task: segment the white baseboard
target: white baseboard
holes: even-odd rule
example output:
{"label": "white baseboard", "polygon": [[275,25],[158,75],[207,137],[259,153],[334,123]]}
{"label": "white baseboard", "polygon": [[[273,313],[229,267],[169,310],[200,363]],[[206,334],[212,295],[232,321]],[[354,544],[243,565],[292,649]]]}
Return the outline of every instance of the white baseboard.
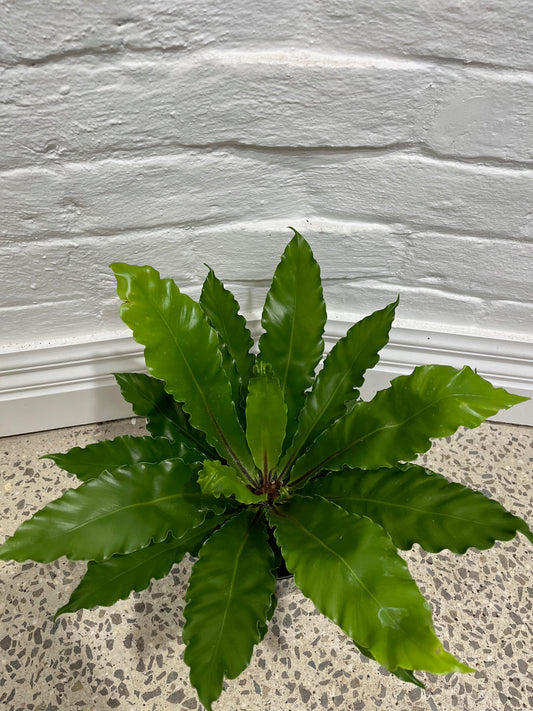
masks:
{"label": "white baseboard", "polygon": [[[144,370],[142,350],[129,336],[101,341],[15,352],[0,353],[0,437],[122,418],[132,416],[131,407],[123,401],[111,373],[117,372],[136,372]],[[366,397],[388,385],[391,378],[410,372],[415,366],[432,363],[447,364],[458,368],[469,365],[497,386],[533,399],[533,343],[399,328],[392,331],[390,344],[383,350],[380,363],[369,375],[363,393]],[[533,426],[533,400],[498,414],[493,420]],[[330,348],[337,339],[345,333],[350,324],[340,321],[330,321],[326,330],[326,349]]]}
{"label": "white baseboard", "polygon": [[111,373],[141,371],[145,368],[142,350],[130,337],[0,354],[0,436],[19,434],[123,418],[133,415],[131,407],[124,401]]}

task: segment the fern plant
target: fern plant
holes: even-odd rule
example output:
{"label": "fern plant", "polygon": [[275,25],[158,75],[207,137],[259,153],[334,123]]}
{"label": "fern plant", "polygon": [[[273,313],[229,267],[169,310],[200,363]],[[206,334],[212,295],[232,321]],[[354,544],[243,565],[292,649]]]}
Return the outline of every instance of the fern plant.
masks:
{"label": "fern plant", "polygon": [[245,669],[275,610],[276,571],[285,566],[302,592],[352,639],[359,650],[405,681],[420,684],[414,673],[418,669],[438,674],[473,671],[443,648],[433,629],[431,612],[397,549],[407,550],[416,542],[426,551],[485,549],[520,532],[533,541],[528,525],[491,499],[410,462],[430,448],[430,439],[450,435],[461,426],[473,428],[498,411],[526,399],[492,386],[469,368],[426,365],[398,378],[366,403],[358,395],[366,370],[377,364],[379,352],[387,342],[398,300],[355,324],[335,345],[314,377],[322,354],[326,313],[318,265],[307,242],[296,231],[276,270],[265,303],[257,356],[252,354],[253,341],[234,297],[209,269],[198,304],[150,267],[112,264],[122,302],[121,316],[144,349],[148,374],[116,374],[122,393],[137,415],[145,417],[150,436],[125,436],[48,456],[82,482],[22,524],[0,548],[1,560],[49,562],[62,556],[89,561],[85,576],[57,615],[99,605],[108,606],[164,576],[187,554],[196,557],[187,591],[183,637],[191,682],[207,710],[222,692],[224,677],[235,678]]}

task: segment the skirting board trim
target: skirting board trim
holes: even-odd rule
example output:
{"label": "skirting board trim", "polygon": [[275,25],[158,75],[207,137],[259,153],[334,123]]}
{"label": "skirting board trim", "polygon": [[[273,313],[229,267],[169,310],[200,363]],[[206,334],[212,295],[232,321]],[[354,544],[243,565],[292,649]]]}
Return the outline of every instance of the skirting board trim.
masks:
{"label": "skirting board trim", "polygon": [[[133,416],[130,406],[122,400],[112,372],[138,372],[144,370],[142,350],[129,336],[98,341],[0,353],[0,437],[123,418]],[[378,366],[369,373],[362,394],[366,398],[389,384],[391,378],[408,373],[416,366],[432,363],[447,364],[458,368],[468,365],[499,387],[533,398],[533,343],[401,328],[392,329],[390,343],[382,352]],[[498,414],[493,420],[533,426],[533,400]],[[336,320],[328,322],[325,336],[327,352],[352,323]],[[250,322],[251,331],[258,332],[258,322]]]}

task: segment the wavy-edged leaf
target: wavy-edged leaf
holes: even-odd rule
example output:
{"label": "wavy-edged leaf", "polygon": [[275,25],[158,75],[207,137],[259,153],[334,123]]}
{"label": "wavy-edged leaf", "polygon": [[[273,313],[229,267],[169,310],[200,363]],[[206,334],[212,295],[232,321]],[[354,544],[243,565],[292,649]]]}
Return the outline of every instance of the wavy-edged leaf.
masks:
{"label": "wavy-edged leaf", "polygon": [[239,312],[239,304],[233,295],[216,276],[211,267],[204,282],[199,302],[213,328],[218,332],[220,347],[224,357],[224,366],[229,379],[232,383],[234,403],[244,402],[247,385],[250,377],[255,358],[250,351],[253,345],[253,341],[245,319]]}
{"label": "wavy-edged leaf", "polygon": [[[426,689],[425,685],[414,675],[413,671],[399,667],[394,670],[391,673],[402,681],[411,683],[421,688]],[[370,650],[364,648],[356,643],[354,643],[359,652],[364,656],[371,660],[376,661]]]}
{"label": "wavy-edged leaf", "polygon": [[417,465],[400,465],[396,467],[373,470],[346,470],[312,481],[302,490],[302,494],[315,494],[335,503],[350,513],[369,517],[385,529],[397,547],[408,551],[415,542],[428,552],[438,552],[446,548],[455,553],[463,554],[470,546],[483,550],[491,547],[496,540],[508,541],[527,525],[520,519],[508,512],[497,502],[482,494],[458,483],[450,483],[443,476]]}
{"label": "wavy-edged leaf", "polygon": [[165,389],[189,412],[191,425],[205,433],[208,441],[225,458],[236,463],[239,468],[253,470],[253,462],[231,396],[231,385],[222,367],[222,357],[218,348],[218,336],[208,323],[201,307],[188,296],[182,293],[171,279],[161,279],[159,273],[151,267],[141,267],[119,263],[111,265],[117,280],[117,292],[122,300],[121,319],[132,329],[135,340],[145,346],[145,359],[148,370],[152,375],[165,381]]}
{"label": "wavy-edged leaf", "polygon": [[155,438],[149,436],[141,437],[127,435],[108,440],[91,444],[83,448],[75,447],[65,453],[48,454],[43,457],[51,459],[62,469],[77,476],[81,481],[88,481],[99,476],[104,471],[108,471],[142,462],[157,463],[164,460],[180,458],[187,463],[192,463],[202,461],[204,457],[199,451],[182,443],[172,442],[163,437]]}
{"label": "wavy-edged leaf", "polygon": [[323,367],[314,381],[311,389],[307,395],[300,417],[297,431],[285,458],[287,469],[300,452],[334,421],[346,413],[346,400],[354,401],[358,396],[357,389],[363,384],[365,372],[376,365],[379,359],[379,351],[388,343],[390,330],[399,300],[396,301],[356,323],[348,331],[334,346],[325,359]]}
{"label": "wavy-edged leaf", "polygon": [[338,470],[346,466],[354,468],[373,469],[392,466],[401,460],[407,461],[428,450],[431,445],[430,439],[452,435],[460,426],[475,428],[488,417],[527,399],[494,387],[467,366],[459,371],[449,366],[429,365],[417,367],[410,375],[394,378],[390,387],[377,393],[371,401],[359,403],[355,408],[323,433],[296,463],[291,473],[291,481],[302,481],[323,469]]}
{"label": "wavy-edged leaf", "polygon": [[218,500],[203,496],[197,482],[198,465],[185,464],[182,460],[168,460],[158,463],[141,463],[103,473],[98,477],[82,484],[76,489],[69,489],[63,496],[47,505],[19,527],[17,531],[0,548],[0,559],[23,561],[29,559],[45,563],[63,556],[75,560],[104,560],[116,554],[125,554],[166,538],[170,531],[177,539],[190,529],[202,524],[209,509],[219,513],[225,508]]}
{"label": "wavy-edged leaf", "polygon": [[260,622],[258,626],[259,634],[259,639],[258,643],[262,641],[267,633],[269,624],[273,616],[277,606],[277,599],[274,593],[271,598],[271,603],[269,608],[266,613],[264,622]]}
{"label": "wavy-edged leaf", "polygon": [[386,532],[370,519],[350,514],[334,504],[319,497],[309,498],[297,496],[269,516],[288,568],[294,575],[295,583],[320,611],[339,625],[354,642],[369,650],[377,661],[391,671],[399,668],[424,670],[439,674],[471,670],[445,651],[433,630],[430,608],[409,573],[406,563],[397,553]]}
{"label": "wavy-edged leaf", "polygon": [[224,465],[219,460],[207,460],[203,462],[203,467],[198,476],[198,482],[203,493],[207,496],[212,496],[216,498],[223,497],[227,498],[233,497],[239,502],[247,505],[260,503],[267,500],[267,494],[259,495],[255,494],[243,483],[236,470],[231,467]]}
{"label": "wavy-edged leaf", "polygon": [[279,379],[288,411],[286,445],[290,441],[296,429],[298,416],[304,401],[306,389],[311,385],[316,367],[323,353],[323,333],[326,320],[326,312],[321,283],[319,267],[313,256],[310,246],[299,233],[294,230],[295,235],[286,248],[274,275],[265,303],[262,316],[263,333],[259,341],[260,358],[272,365],[274,373]]}
{"label": "wavy-edged leaf", "polygon": [[253,648],[263,637],[268,616],[272,613],[272,597],[275,592],[275,578],[272,572],[274,560],[267,538],[266,527],[263,520],[257,520],[254,512],[244,510],[216,531],[201,548],[199,558],[193,567],[184,610],[185,624],[182,637],[186,645],[184,660],[190,668],[190,680],[204,706],[209,710],[222,691],[223,678],[235,678],[248,666]]}
{"label": "wavy-edged leaf", "polygon": [[177,540],[170,533],[164,541],[153,543],[141,549],[125,555],[115,555],[107,560],[99,562],[90,561],[84,576],[71,595],[69,601],[56,612],[54,619],[62,614],[75,612],[80,609],[90,609],[97,606],[109,606],[122,599],[126,599],[133,591],[140,592],[148,587],[152,579],[160,579],[168,575],[173,565],[181,560],[186,553],[196,556],[199,549],[207,537],[233,514],[227,513],[207,518],[202,524],[187,531]]}
{"label": "wavy-edged leaf", "polygon": [[189,416],[172,396],[165,391],[165,382],[144,373],[121,373],[114,376],[125,400],[130,403],[135,414],[146,419],[146,427],[153,437],[165,437],[171,440],[185,443],[197,449],[213,459],[216,455],[216,450],[209,446],[205,438],[205,434],[190,424]]}
{"label": "wavy-edged leaf", "polygon": [[271,368],[268,364],[260,363],[254,376],[250,379],[248,396],[246,402],[246,438],[257,468],[266,476],[275,469],[281,453],[286,431],[287,417],[287,409],[278,378],[272,374]]}

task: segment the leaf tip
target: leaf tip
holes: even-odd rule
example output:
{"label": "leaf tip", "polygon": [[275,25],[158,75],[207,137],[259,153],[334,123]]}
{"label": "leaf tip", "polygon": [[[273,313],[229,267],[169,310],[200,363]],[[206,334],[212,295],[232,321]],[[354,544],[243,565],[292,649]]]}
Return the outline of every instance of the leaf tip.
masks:
{"label": "leaf tip", "polygon": [[66,606],[63,606],[56,611],[53,617],[53,623],[56,623],[59,617],[67,612]]}
{"label": "leaf tip", "polygon": [[529,542],[533,545],[533,533],[527,523],[521,518],[516,530],[524,535]]}
{"label": "leaf tip", "polygon": [[515,404],[519,404],[531,400],[531,398],[513,393],[509,393],[511,396],[512,394],[515,399]]}
{"label": "leaf tip", "polygon": [[109,267],[117,278],[121,275],[127,272],[131,269],[131,265],[123,262],[114,262],[109,265]]}
{"label": "leaf tip", "polygon": [[462,673],[477,673],[478,671],[477,669],[469,667],[468,665],[462,665],[463,668],[461,670]]}
{"label": "leaf tip", "polygon": [[449,673],[475,673],[479,671],[461,662],[448,652],[443,649],[440,651],[445,654],[450,662],[449,668],[442,673],[448,674]]}
{"label": "leaf tip", "polygon": [[295,242],[299,244],[307,243],[307,242],[300,232],[299,232],[293,227],[288,225],[288,229],[292,230],[294,234],[292,239],[291,242]]}

